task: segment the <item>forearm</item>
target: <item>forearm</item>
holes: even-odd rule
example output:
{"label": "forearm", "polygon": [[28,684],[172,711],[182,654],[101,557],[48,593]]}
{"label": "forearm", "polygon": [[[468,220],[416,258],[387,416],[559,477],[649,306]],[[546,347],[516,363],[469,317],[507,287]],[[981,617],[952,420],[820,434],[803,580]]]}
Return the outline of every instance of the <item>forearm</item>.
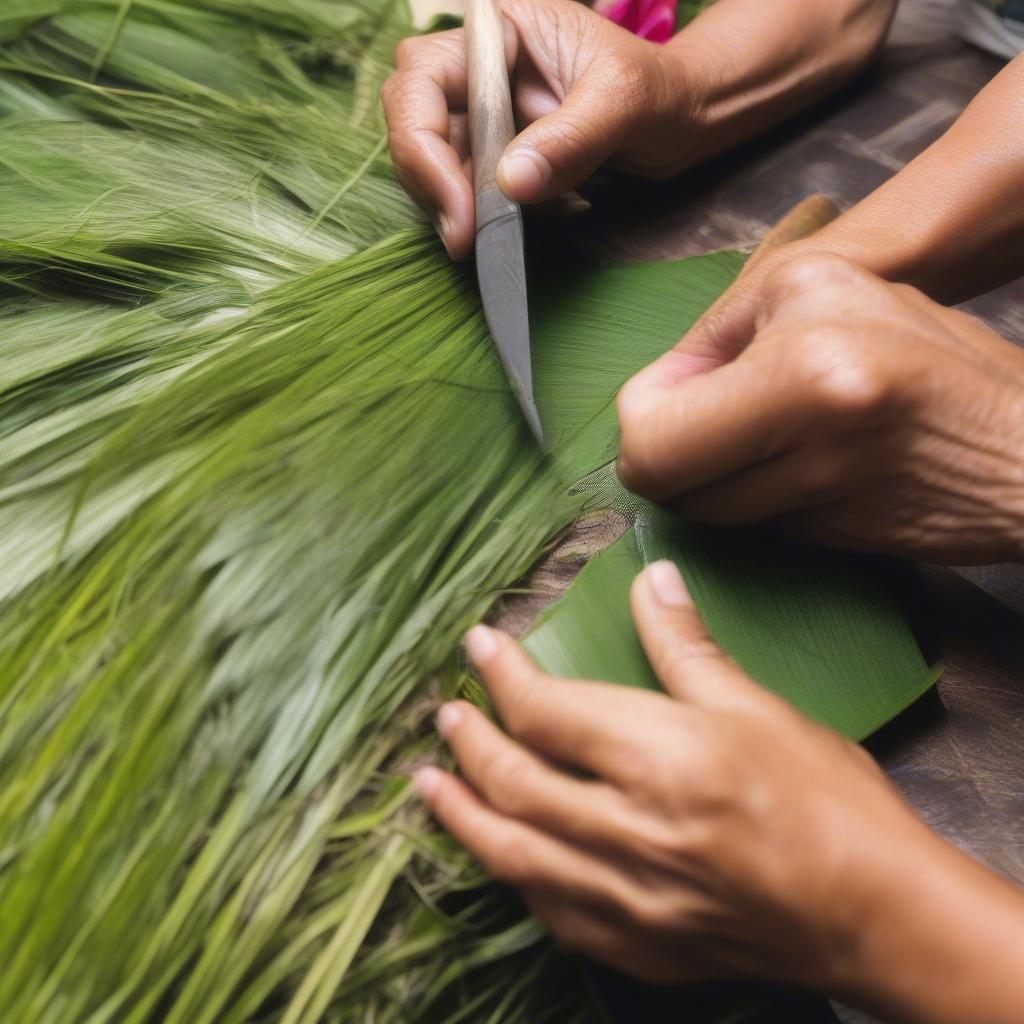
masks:
{"label": "forearm", "polygon": [[832,0],[828,3],[809,3],[805,0],[719,0],[670,40],[666,48],[684,63],[700,101],[700,130],[694,133],[690,163],[699,160],[758,134],[833,90],[867,63],[885,37],[897,0]]}
{"label": "forearm", "polygon": [[1024,895],[955,848],[930,834],[926,839],[889,853],[882,869],[890,880],[875,892],[875,901],[861,935],[862,942],[848,961],[854,972],[842,981],[842,997],[898,1024],[962,1024],[966,1021],[1011,1024],[1024,1020]]}
{"label": "forearm", "polygon": [[1024,139],[1019,128],[1024,121],[1024,59],[1017,58],[980,93],[950,130],[893,178],[822,231],[806,247],[838,253],[891,280],[911,283],[943,302],[962,301],[1019,276],[1024,265]]}

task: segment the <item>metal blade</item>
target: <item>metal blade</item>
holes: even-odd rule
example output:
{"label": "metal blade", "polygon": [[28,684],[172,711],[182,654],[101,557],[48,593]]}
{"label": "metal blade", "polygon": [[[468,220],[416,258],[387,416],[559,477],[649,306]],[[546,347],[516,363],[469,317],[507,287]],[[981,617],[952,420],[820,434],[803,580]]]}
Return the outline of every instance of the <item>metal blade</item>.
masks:
{"label": "metal blade", "polygon": [[476,261],[480,290],[487,322],[509,381],[531,431],[543,449],[544,439],[540,417],[534,400],[522,220],[518,207],[509,204],[500,215],[485,222],[478,230],[476,240]]}

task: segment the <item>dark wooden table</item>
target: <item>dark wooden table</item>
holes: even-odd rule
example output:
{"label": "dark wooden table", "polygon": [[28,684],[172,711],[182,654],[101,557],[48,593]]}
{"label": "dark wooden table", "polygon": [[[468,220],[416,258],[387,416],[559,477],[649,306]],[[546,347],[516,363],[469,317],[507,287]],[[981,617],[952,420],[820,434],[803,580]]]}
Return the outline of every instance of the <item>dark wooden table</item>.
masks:
{"label": "dark wooden table", "polygon": [[[868,193],[944,132],[974,95],[1002,66],[1001,62],[959,41],[952,32],[951,0],[905,0],[878,67],[830,102],[754,144],[666,186],[602,190],[572,244],[590,253],[596,248],[619,259],[674,259],[723,247],[748,247],[805,195],[820,191],[847,207]],[[925,566],[927,601],[919,615],[934,625],[946,669],[936,691],[872,739],[870,747],[911,803],[935,829],[1008,877],[1024,885],[1024,568],[997,566],[959,572]],[[1024,344],[1024,280],[972,302],[971,308],[1007,337]],[[844,1020],[861,1022],[867,1018],[843,1010]]]}

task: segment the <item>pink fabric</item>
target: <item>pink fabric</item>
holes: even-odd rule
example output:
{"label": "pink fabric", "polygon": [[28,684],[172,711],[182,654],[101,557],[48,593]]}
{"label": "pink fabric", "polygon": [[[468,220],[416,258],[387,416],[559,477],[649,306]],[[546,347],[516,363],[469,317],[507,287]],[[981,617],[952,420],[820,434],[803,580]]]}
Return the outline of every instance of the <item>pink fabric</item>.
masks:
{"label": "pink fabric", "polygon": [[637,35],[653,42],[662,43],[667,42],[673,35],[675,23],[677,0],[598,0],[594,8],[606,17]]}

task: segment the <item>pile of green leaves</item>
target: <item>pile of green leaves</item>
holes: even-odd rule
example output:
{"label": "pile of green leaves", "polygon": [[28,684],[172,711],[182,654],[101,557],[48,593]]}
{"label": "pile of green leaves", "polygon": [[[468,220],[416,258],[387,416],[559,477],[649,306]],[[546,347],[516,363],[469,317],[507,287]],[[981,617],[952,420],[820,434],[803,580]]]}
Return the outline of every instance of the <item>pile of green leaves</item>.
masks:
{"label": "pile of green leaves", "polygon": [[[411,30],[404,4],[371,0],[7,0],[0,16],[0,956],[3,1019],[28,1024],[132,1022],[596,1020],[600,1013],[581,975],[537,942],[541,932],[432,825],[410,796],[406,770],[437,752],[429,722],[462,632],[514,585],[594,494],[568,487],[615,449],[610,403],[619,382],[689,323],[736,274],[736,258],[720,257],[607,280],[591,278],[536,299],[541,398],[560,453],[544,460],[529,441],[486,334],[472,280],[451,264],[393,181],[376,97],[396,40]],[[850,731],[876,726],[930,678],[884,588],[845,568],[822,605],[803,600],[801,587],[820,578],[812,559],[794,555],[785,585],[814,629],[805,657],[781,661],[781,676],[822,677],[851,651],[866,666],[900,655],[871,686],[875,703]],[[768,652],[793,646],[772,631],[754,635],[751,661]],[[645,671],[625,658],[612,675]],[[862,618],[842,618],[852,593]],[[667,286],[677,298],[651,315]]]}

